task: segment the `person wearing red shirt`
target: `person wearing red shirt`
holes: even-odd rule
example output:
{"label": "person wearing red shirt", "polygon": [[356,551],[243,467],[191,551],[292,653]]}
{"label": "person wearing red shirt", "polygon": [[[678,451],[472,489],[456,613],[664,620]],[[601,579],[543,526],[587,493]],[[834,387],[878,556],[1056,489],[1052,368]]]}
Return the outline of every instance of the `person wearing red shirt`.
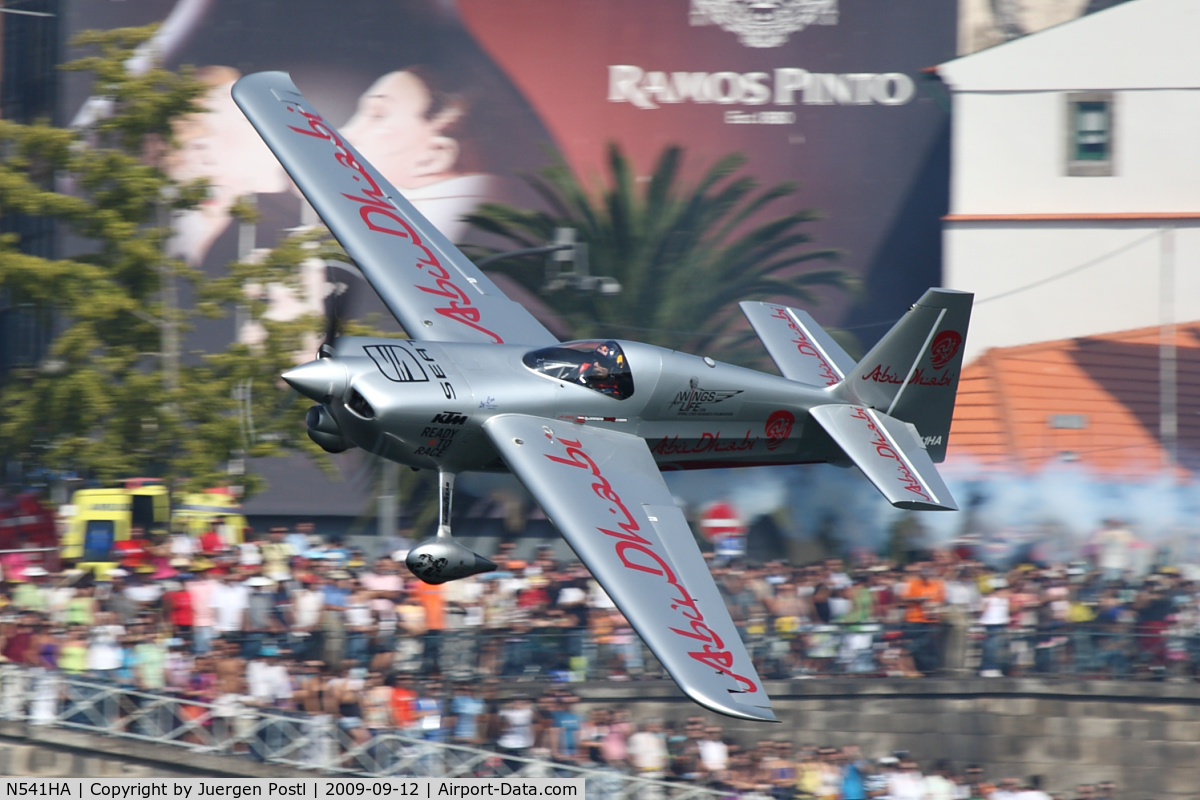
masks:
{"label": "person wearing red shirt", "polygon": [[385,685],[391,687],[390,704],[392,723],[396,729],[406,734],[419,733],[416,723],[415,703],[418,695],[411,686],[411,678],[406,675],[391,672],[385,680]]}
{"label": "person wearing red shirt", "polygon": [[164,596],[163,600],[169,621],[174,631],[173,635],[191,645],[195,618],[194,608],[191,595],[185,584],[176,582]]}
{"label": "person wearing red shirt", "polygon": [[209,556],[216,555],[224,551],[225,547],[225,543],[220,533],[214,527],[208,529],[200,538],[200,545],[202,553]]}
{"label": "person wearing red shirt", "polygon": [[112,548],[115,560],[119,562],[123,568],[132,571],[149,564],[148,556],[150,543],[146,537],[144,528],[137,526],[132,526],[127,540],[118,541],[113,544]]}
{"label": "person wearing red shirt", "polygon": [[28,615],[21,618],[16,625],[15,632],[5,638],[0,654],[9,661],[17,664],[32,665],[36,662],[37,655],[33,647],[35,639],[34,632],[33,617]]}

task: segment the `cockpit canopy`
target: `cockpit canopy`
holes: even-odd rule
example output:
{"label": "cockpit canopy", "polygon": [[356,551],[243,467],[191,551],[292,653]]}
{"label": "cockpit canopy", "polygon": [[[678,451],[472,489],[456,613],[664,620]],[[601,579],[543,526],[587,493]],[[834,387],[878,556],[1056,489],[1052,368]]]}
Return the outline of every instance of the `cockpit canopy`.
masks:
{"label": "cockpit canopy", "polygon": [[625,399],[632,395],[634,388],[633,380],[625,355],[617,342],[610,340],[592,340],[565,343],[529,352],[523,358],[523,363],[532,370],[559,380],[584,386],[616,399]]}

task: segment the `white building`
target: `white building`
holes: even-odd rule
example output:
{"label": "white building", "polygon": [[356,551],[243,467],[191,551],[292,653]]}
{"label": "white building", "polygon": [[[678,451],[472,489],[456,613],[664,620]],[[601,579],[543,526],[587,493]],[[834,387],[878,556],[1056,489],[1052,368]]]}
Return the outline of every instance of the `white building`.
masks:
{"label": "white building", "polygon": [[1200,0],[1132,0],[1122,4],[938,66],[938,73],[952,95],[951,210],[944,223],[944,284],[977,294],[967,350],[969,360],[985,349],[1200,319]]}

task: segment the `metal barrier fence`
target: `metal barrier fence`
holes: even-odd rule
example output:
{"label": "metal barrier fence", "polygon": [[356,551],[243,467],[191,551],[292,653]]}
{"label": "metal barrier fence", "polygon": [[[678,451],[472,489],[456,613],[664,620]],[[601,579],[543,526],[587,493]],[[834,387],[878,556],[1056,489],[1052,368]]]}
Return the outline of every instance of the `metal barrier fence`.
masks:
{"label": "metal barrier fence", "polygon": [[632,800],[639,797],[672,800],[727,797],[727,793],[701,786],[657,780],[625,774],[615,769],[589,768],[455,744],[432,741],[382,729],[362,738],[343,728],[332,715],[307,715],[260,708],[230,697],[208,704],[166,693],[147,692],[109,682],[69,676],[51,670],[0,664],[0,718],[176,747],[196,752],[236,756],[330,774],[403,777],[455,778],[476,777],[499,778],[585,778],[587,797],[599,800]]}
{"label": "metal barrier fence", "polygon": [[[404,731],[343,728],[335,717],[282,711],[248,704],[239,696],[225,696],[208,703],[171,693],[144,691],[111,681],[7,663],[0,665],[0,718],[267,762],[335,774],[430,777],[585,777],[589,798],[721,798],[728,794],[699,785],[650,780],[615,770],[558,763],[550,760],[431,740]],[[1195,678],[1200,657],[1200,635],[1164,625],[1049,625],[1038,628],[986,628],[979,626],[892,626],[886,625],[814,626],[785,634],[749,633],[746,643],[766,678],[901,674],[914,666],[967,675],[976,671],[1078,678],[1142,679]],[[617,670],[627,677],[658,677],[663,673],[635,636],[604,641],[522,632],[491,634],[456,631],[437,636],[431,652],[423,652],[417,639],[398,643],[396,667],[422,674],[429,656],[445,678],[497,675],[511,680],[566,681],[612,677]]]}
{"label": "metal barrier fence", "polygon": [[[959,675],[977,673],[1141,680],[1200,674],[1200,632],[1164,625],[1061,623],[1036,627],[988,627],[977,625],[889,625],[870,623],[806,626],[785,633],[763,630],[746,634],[746,646],[764,678],[780,680],[827,676]],[[395,669],[417,675],[434,670],[449,678],[470,679],[494,677],[510,681],[534,680],[571,681],[667,677],[664,671],[635,634],[620,635],[605,641],[561,631],[540,632],[535,629],[521,632],[443,631],[435,640],[407,639],[397,644]]]}

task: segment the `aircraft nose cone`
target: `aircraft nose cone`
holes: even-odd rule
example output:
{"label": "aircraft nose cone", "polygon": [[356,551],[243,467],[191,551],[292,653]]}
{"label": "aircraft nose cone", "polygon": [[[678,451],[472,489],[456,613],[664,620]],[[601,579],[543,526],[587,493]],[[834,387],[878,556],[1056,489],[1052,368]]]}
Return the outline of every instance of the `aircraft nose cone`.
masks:
{"label": "aircraft nose cone", "polygon": [[321,403],[329,396],[339,396],[344,393],[348,378],[346,366],[336,359],[326,358],[313,361],[294,368],[282,374],[282,378],[291,386],[303,395]]}

